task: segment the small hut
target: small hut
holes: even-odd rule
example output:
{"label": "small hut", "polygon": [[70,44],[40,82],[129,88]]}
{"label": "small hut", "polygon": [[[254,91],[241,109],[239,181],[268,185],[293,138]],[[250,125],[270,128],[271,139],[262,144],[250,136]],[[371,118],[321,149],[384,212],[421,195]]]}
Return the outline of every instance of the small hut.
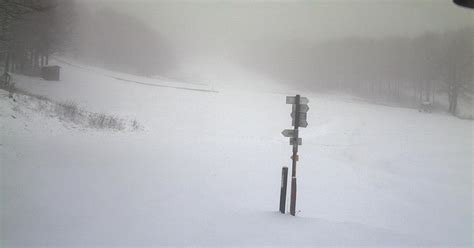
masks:
{"label": "small hut", "polygon": [[53,81],[59,81],[60,79],[60,66],[54,65],[52,66],[45,66],[41,68],[41,76],[44,80]]}

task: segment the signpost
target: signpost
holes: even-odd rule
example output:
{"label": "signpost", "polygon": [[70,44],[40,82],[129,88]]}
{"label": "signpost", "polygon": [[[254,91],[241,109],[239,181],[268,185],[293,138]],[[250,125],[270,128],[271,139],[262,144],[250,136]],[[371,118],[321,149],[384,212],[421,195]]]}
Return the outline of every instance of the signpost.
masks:
{"label": "signpost", "polygon": [[302,145],[302,138],[296,138],[298,139],[294,138],[290,138],[290,145],[295,145],[297,143],[298,146]]}
{"label": "signpost", "polygon": [[295,136],[297,132],[295,130],[291,129],[286,129],[282,131],[282,134],[283,136],[292,138],[295,137]]}
{"label": "signpost", "polygon": [[287,96],[286,99],[286,104],[308,104],[309,102],[308,98],[304,97],[299,97],[299,103],[296,103],[297,98],[299,95],[295,96]]}
{"label": "signpost", "polygon": [[[304,128],[308,126],[307,120],[307,113],[309,109],[308,105],[309,101],[306,97],[302,97],[299,95],[294,96],[286,96],[286,104],[292,104],[292,112],[290,115],[292,119],[292,124],[294,127],[294,129],[286,129],[282,131],[282,135],[290,138],[290,143],[293,147],[293,153],[291,157],[292,161],[291,191],[290,206],[290,214],[295,216],[296,202],[297,185],[296,181],[296,163],[299,159],[298,152],[298,146],[302,145],[302,140],[299,136],[299,127]],[[282,173],[282,186],[280,197],[280,212],[284,213],[286,197],[287,172],[288,168],[283,166]]]}

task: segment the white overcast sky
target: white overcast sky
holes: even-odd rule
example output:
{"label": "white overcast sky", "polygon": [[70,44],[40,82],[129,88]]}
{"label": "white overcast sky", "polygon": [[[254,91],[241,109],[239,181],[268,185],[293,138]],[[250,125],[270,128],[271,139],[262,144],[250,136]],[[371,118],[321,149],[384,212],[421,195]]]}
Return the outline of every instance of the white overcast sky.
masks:
{"label": "white overcast sky", "polygon": [[108,8],[140,19],[147,25],[152,27],[181,53],[189,56],[193,53],[197,55],[202,54],[206,56],[213,53],[223,55],[226,51],[233,53],[250,42],[259,41],[270,42],[275,39],[282,40],[326,41],[351,36],[378,38],[386,36],[414,36],[428,31],[441,32],[468,26],[474,26],[474,10],[461,7],[453,4],[451,0],[339,0],[273,1],[243,1],[235,0],[213,1],[175,1],[137,0],[82,0],[95,9]]}

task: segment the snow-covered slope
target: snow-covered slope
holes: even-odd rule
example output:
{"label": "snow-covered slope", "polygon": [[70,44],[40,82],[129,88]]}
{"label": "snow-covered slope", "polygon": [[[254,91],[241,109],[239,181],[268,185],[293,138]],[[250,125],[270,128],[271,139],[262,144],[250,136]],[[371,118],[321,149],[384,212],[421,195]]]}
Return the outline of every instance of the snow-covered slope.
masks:
{"label": "snow-covered slope", "polygon": [[345,97],[319,95],[301,92],[310,99],[309,126],[300,132],[303,138],[298,169],[298,217],[277,213],[279,196],[281,167],[290,165],[291,150],[287,140],[279,133],[290,126],[290,106],[285,104],[285,94],[276,94],[230,90],[215,90],[207,86],[148,79],[57,61],[62,67],[62,81],[54,82],[20,76],[14,76],[17,86],[32,93],[45,95],[57,101],[72,100],[90,111],[105,112],[136,119],[144,126],[144,130],[131,132],[102,131],[65,125],[58,120],[33,111],[9,98],[4,91],[0,92],[1,225],[0,238],[2,247],[29,246],[152,246],[169,245],[240,246],[359,245],[392,246],[415,245],[470,246],[472,233],[472,123],[440,114],[421,114],[414,110],[372,105]]}

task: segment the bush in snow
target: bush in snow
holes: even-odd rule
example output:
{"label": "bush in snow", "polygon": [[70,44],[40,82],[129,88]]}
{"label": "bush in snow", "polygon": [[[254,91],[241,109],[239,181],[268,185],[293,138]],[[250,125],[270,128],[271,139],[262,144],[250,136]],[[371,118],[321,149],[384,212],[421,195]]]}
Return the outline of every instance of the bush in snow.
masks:
{"label": "bush in snow", "polygon": [[75,102],[69,101],[62,103],[57,103],[55,108],[55,112],[58,116],[58,117],[62,119],[71,120],[72,122],[76,122],[79,120],[81,112],[78,106]]}
{"label": "bush in snow", "polygon": [[133,130],[140,130],[141,128],[141,127],[135,118],[131,123],[131,126]]}
{"label": "bush in snow", "polygon": [[[103,113],[94,113],[84,110],[78,106],[78,104],[72,101],[60,102],[55,102],[46,97],[37,95],[30,94],[22,90],[12,88],[10,92],[12,99],[19,105],[44,114],[51,117],[56,117],[65,122],[69,122],[86,127],[101,129],[124,130],[140,130],[141,128],[140,124],[135,120],[129,121],[116,116]],[[2,85],[0,88],[5,89],[5,85]]]}
{"label": "bush in snow", "polygon": [[89,126],[94,128],[105,129],[110,129],[121,130],[125,129],[125,124],[123,120],[115,116],[108,115],[103,113],[98,114],[94,113],[91,113],[93,114],[90,114],[88,119],[89,121]]}

